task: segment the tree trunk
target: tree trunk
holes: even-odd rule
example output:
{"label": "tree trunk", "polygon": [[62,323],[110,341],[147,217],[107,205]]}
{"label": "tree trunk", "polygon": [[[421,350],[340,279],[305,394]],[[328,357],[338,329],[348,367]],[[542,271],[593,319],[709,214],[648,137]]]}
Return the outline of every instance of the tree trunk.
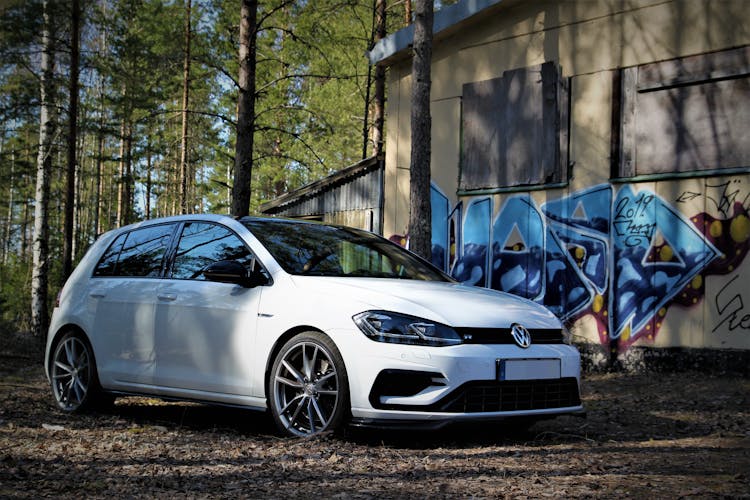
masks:
{"label": "tree trunk", "polygon": [[251,184],[253,161],[253,138],[255,115],[255,76],[256,60],[257,16],[258,4],[256,0],[242,0],[240,28],[240,47],[239,52],[240,58],[238,107],[233,194],[231,214],[238,217],[248,215],[251,196]]}
{"label": "tree trunk", "polygon": [[96,187],[95,188],[94,227],[94,237],[98,237],[101,232],[102,227],[101,222],[104,184],[102,178],[104,133],[103,128],[103,109],[100,107],[99,124],[99,128],[97,131],[97,152],[95,174]]}
{"label": "tree trunk", "polygon": [[433,12],[433,0],[415,0],[415,11],[412,76],[410,195],[409,249],[428,260],[431,260],[431,217],[430,194],[431,128],[430,101]]}
{"label": "tree trunk", "polygon": [[7,260],[12,248],[11,243],[12,230],[14,206],[14,194],[15,172],[15,150],[11,150],[11,174],[9,184],[9,192],[8,209],[5,242],[3,246],[3,265],[7,264]]}
{"label": "tree trunk", "polygon": [[125,179],[123,217],[123,226],[132,223],[134,188],[134,180],[132,160],[132,153],[133,131],[132,123],[129,122],[126,128],[126,136],[125,145],[126,149],[125,156]]}
{"label": "tree trunk", "polygon": [[74,239],[75,184],[77,141],[77,122],[79,75],[79,33],[80,15],[79,0],[71,0],[71,44],[69,90],[70,99],[68,111],[69,129],[67,141],[67,160],[64,227],[63,250],[63,264],[61,282],[65,282],[72,271]]}
{"label": "tree trunk", "polygon": [[405,26],[409,26],[412,22],[412,7],[411,0],[404,0],[404,14]]}
{"label": "tree trunk", "polygon": [[146,151],[147,169],[146,189],[145,200],[145,219],[147,220],[151,218],[151,206],[152,184],[152,167],[151,144],[151,136],[149,135],[147,139],[147,147]]}
{"label": "tree trunk", "polygon": [[179,195],[181,212],[185,214],[193,211],[189,198],[189,194],[191,182],[188,164],[188,117],[189,95],[190,61],[191,27],[191,0],[186,0],[185,5],[186,12],[185,17],[184,47],[183,76],[182,115],[181,142],[180,175],[180,191]]}
{"label": "tree trunk", "polygon": [[54,121],[52,100],[54,95],[53,80],[54,61],[53,46],[54,37],[51,32],[51,20],[48,1],[44,1],[44,26],[42,36],[43,49],[41,57],[40,99],[41,106],[40,115],[39,144],[35,196],[32,275],[31,288],[31,322],[32,334],[43,340],[48,326],[48,285],[49,263],[48,220],[48,208],[50,192],[50,178],[52,166],[51,150],[53,141]]}
{"label": "tree trunk", "polygon": [[[376,65],[374,81],[375,87],[375,91],[373,107],[373,126],[372,133],[373,155],[377,156],[381,154],[383,149],[384,112],[385,100],[385,67],[381,65]],[[375,14],[376,16],[376,27],[374,41],[377,42],[385,37],[386,33],[386,0],[376,0]]]}
{"label": "tree trunk", "polygon": [[120,125],[119,167],[118,170],[117,197],[117,207],[116,226],[119,227],[123,225],[124,217],[125,194],[124,193],[126,180],[125,173],[125,139],[126,129],[125,120],[123,119]]}

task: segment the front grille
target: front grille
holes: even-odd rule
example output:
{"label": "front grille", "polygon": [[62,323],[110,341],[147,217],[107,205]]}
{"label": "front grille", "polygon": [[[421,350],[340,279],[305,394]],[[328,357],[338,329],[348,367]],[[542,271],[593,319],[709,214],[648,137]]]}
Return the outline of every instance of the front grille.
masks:
{"label": "front grille", "polygon": [[561,379],[509,381],[494,382],[488,381],[479,381],[466,383],[443,400],[442,411],[462,413],[497,412],[502,411],[536,410],[577,406],[581,405],[578,389],[578,384],[576,378],[563,378]]}
{"label": "front grille", "polygon": [[465,383],[431,405],[416,405],[384,404],[379,401],[378,392],[373,390],[370,394],[370,401],[374,408],[392,410],[432,412],[469,413],[534,410],[572,407],[581,405],[577,379],[569,376],[569,378],[513,381],[475,381]]}
{"label": "front grille", "polygon": [[[455,328],[458,334],[464,339],[464,343],[471,344],[514,344],[516,343],[512,336],[510,328]],[[563,337],[563,333],[561,329],[528,329],[532,340],[532,344],[560,344],[564,342]]]}

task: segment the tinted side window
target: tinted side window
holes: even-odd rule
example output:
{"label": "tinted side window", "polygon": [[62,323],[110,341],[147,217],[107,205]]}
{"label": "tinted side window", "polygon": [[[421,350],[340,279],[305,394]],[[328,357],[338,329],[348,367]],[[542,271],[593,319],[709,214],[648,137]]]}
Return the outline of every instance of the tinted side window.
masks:
{"label": "tinted side window", "polygon": [[128,233],[123,233],[116,238],[110,245],[106,252],[102,256],[93,273],[94,276],[114,276],[117,261],[121,251],[122,247]]}
{"label": "tinted side window", "polygon": [[202,271],[211,263],[224,260],[234,260],[248,267],[252,265],[253,259],[252,253],[236,235],[224,227],[215,224],[194,222],[185,223],[180,239],[172,270],[171,277],[179,279],[192,279],[205,280]]}
{"label": "tinted side window", "polygon": [[135,230],[129,233],[121,251],[115,272],[115,276],[159,277],[161,273],[163,258],[170,240],[174,228],[174,224],[153,226]]}

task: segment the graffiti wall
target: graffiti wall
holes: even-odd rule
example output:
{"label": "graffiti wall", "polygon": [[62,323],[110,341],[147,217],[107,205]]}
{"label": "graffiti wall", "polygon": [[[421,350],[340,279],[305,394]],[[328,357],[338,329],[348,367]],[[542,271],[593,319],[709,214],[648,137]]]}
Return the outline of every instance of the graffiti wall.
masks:
{"label": "graffiti wall", "polygon": [[[531,193],[461,199],[454,207],[436,186],[432,191],[433,262],[466,284],[484,286],[518,295],[543,304],[571,326],[587,317],[590,326],[592,318],[600,343],[610,345],[614,339],[622,351],[637,341],[653,344],[669,315],[679,315],[686,310],[705,306],[707,319],[701,330],[750,336],[750,273],[741,266],[750,248],[750,186],[746,177],[705,179],[689,185],[699,187],[682,191],[669,198],[639,185],[599,185],[552,199],[544,192],[545,200],[539,204]],[[714,276],[724,276],[707,296],[706,281]]]}

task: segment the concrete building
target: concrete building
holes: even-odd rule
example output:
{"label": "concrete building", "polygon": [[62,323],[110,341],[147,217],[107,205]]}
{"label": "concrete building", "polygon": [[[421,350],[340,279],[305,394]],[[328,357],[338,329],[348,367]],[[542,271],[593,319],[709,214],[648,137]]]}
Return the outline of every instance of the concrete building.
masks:
{"label": "concrete building", "polygon": [[[568,323],[578,339],[605,354],[679,350],[694,353],[719,350],[744,356],[750,351],[750,218],[750,11],[745,0],[613,0],[567,1],[463,0],[436,13],[432,71],[432,193],[433,261],[461,281],[514,293],[544,304]],[[384,38],[369,55],[372,63],[388,66],[383,222],[383,234],[399,242],[408,238],[411,58],[411,27]]]}

